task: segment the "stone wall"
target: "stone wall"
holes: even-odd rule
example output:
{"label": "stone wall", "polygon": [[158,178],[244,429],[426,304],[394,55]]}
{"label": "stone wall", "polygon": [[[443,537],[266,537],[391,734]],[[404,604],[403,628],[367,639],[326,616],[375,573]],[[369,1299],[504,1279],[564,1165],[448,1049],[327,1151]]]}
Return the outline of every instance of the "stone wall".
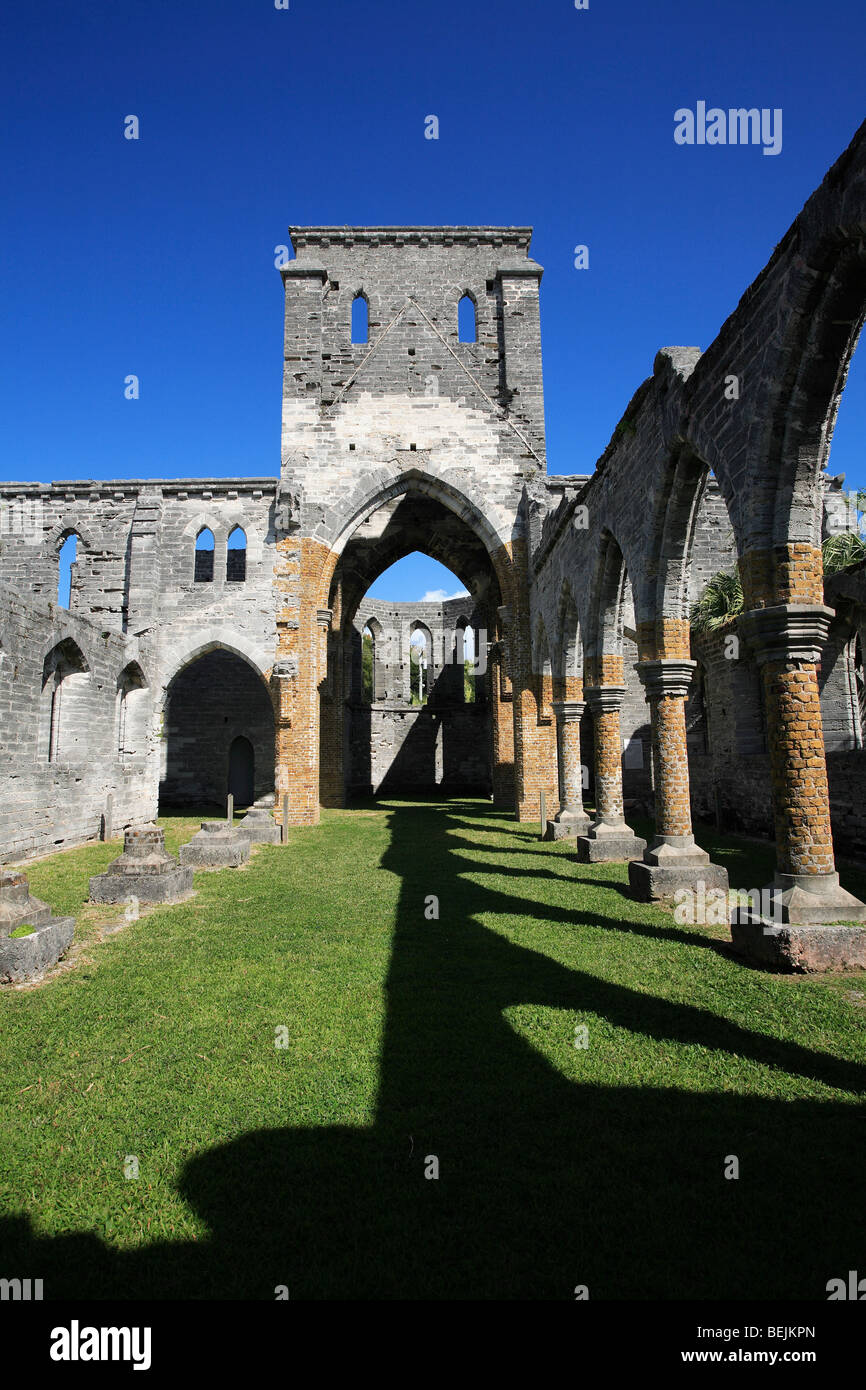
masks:
{"label": "stone wall", "polygon": [[[158,750],[153,718],[154,697],[152,648],[147,642],[129,641],[99,624],[55,608],[0,583],[0,818],[0,862],[49,852],[57,846],[77,843],[100,836],[111,795],[114,831],[151,818],[156,812]],[[129,702],[121,721],[122,698]]]}

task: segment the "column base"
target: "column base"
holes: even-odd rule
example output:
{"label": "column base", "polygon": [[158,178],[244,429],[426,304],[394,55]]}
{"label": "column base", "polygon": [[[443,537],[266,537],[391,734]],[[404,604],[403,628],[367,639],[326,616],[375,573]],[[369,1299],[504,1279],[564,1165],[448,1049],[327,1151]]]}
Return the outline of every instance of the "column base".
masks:
{"label": "column base", "polygon": [[586,834],[591,824],[589,815],[585,812],[575,812],[563,811],[553,818],[547,820],[544,840],[552,840],[569,839]]}
{"label": "column base", "polygon": [[866,906],[839,886],[837,873],[818,875],[776,875],[774,883],[762,891],[760,911],[756,904],[743,906],[732,913],[731,936],[734,949],[752,961],[785,972],[821,972],[866,969],[866,929],[838,923],[866,921]]}
{"label": "column base", "polygon": [[764,965],[779,972],[796,973],[842,972],[866,968],[866,930],[856,927],[817,925],[768,926],[756,919],[745,923],[732,921],[731,928],[732,943],[735,950],[752,963]]}
{"label": "column base", "polygon": [[597,822],[592,824],[586,834],[577,837],[576,846],[578,862],[588,863],[603,862],[627,862],[640,858],[646,849],[646,841],[636,836],[627,824],[613,825]]}
{"label": "column base", "polygon": [[629,866],[629,884],[633,896],[637,901],[646,902],[673,903],[678,892],[687,890],[697,896],[699,884],[703,884],[705,893],[711,890],[720,890],[727,895],[729,882],[727,870],[710,862],[708,854],[698,849],[699,860],[685,859],[682,863],[656,862],[650,857],[652,851],[647,851],[642,861],[630,861]]}

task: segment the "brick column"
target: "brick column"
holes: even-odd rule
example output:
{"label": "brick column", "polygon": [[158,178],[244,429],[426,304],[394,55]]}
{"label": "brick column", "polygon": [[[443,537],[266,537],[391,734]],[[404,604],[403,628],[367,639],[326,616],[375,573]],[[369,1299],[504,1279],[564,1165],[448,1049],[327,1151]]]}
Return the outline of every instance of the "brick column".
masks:
{"label": "brick column", "polygon": [[505,671],[505,655],[501,641],[493,650],[489,669],[491,698],[493,803],[496,807],[513,811],[515,803],[514,760],[514,735],[511,691],[507,687]]}
{"label": "brick column", "polygon": [[[790,925],[866,921],[866,906],[840,887],[834,860],[817,667],[834,611],[821,604],[785,604],[753,609],[742,616],[739,627],[760,665],[764,689],[777,851],[777,870],[771,890],[775,896],[776,920]],[[821,957],[835,949],[828,931],[814,941]],[[831,968],[820,960],[804,968]]]}
{"label": "brick column", "polygon": [[620,723],[620,711],[626,690],[624,684],[590,687],[584,693],[593,718],[594,728],[596,815],[586,834],[577,837],[577,857],[580,862],[616,861],[624,862],[640,857],[647,843],[635,835],[625,822],[623,808],[622,777],[622,749]]}
{"label": "brick column", "polygon": [[557,732],[558,789],[560,809],[556,816],[547,823],[546,838],[556,840],[585,834],[591,822],[583,807],[582,787],[583,783],[580,738],[580,720],[587,705],[581,700],[556,700],[554,704]]}
{"label": "brick column", "polygon": [[320,805],[330,807],[342,807],[345,803],[343,759],[342,634],[333,629],[333,610],[321,609],[316,612],[319,632],[320,762]]}
{"label": "brick column", "polygon": [[674,657],[639,662],[636,669],[645,689],[651,712],[653,758],[655,781],[656,833],[641,862],[629,863],[629,881],[634,896],[641,901],[671,901],[682,888],[695,889],[699,881],[706,888],[728,890],[728,875],[723,868],[710,863],[709,855],[695,844],[692,831],[685,714],[685,700],[697,662]]}

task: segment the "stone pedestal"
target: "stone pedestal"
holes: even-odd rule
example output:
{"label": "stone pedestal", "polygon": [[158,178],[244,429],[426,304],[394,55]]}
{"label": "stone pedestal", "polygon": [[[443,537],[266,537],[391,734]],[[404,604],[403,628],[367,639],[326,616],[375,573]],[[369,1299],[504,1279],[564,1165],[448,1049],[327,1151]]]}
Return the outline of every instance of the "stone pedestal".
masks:
{"label": "stone pedestal", "polygon": [[94,902],[119,903],[134,897],[144,903],[158,904],[175,902],[192,892],[192,870],[182,867],[172,855],[166,851],[163,830],[152,824],[125,831],[123,853],[109,867],[105,874],[92,877],[90,881],[90,900]]}
{"label": "stone pedestal", "polygon": [[646,841],[635,835],[624,821],[619,825],[593,824],[585,835],[578,836],[576,842],[577,858],[579,862],[589,863],[602,862],[626,862],[640,858],[646,848]]}
{"label": "stone pedestal", "polygon": [[[30,895],[28,879],[23,873],[12,871],[0,872],[0,983],[21,982],[37,975],[55,963],[72,942],[74,930],[74,917],[54,918],[50,906]],[[13,937],[12,932],[28,926],[34,929],[25,936]]]}
{"label": "stone pedestal", "polygon": [[570,812],[563,810],[555,817],[546,821],[545,840],[573,839],[587,833],[591,823],[589,815],[585,812]]}
{"label": "stone pedestal", "polygon": [[734,948],[750,960],[784,972],[821,972],[866,969],[866,928],[843,924],[862,922],[866,917],[864,905],[839,886],[838,873],[818,875],[795,875],[777,874],[773,883],[762,891],[760,909],[757,903],[737,909],[731,917],[731,935]]}
{"label": "stone pedestal", "polygon": [[820,973],[866,969],[866,930],[858,927],[822,925],[767,925],[757,918],[743,923],[735,916],[730,926],[733,948],[750,961],[784,973]]}
{"label": "stone pedestal", "polygon": [[273,809],[275,798],[271,795],[260,799],[253,804],[235,828],[252,843],[281,843],[281,826],[274,820]]}
{"label": "stone pedestal", "polygon": [[649,902],[673,902],[677,893],[684,889],[696,892],[698,883],[702,883],[706,891],[720,889],[727,893],[729,884],[727,870],[711,862],[708,853],[695,844],[693,835],[681,836],[658,836],[645,852],[641,861],[629,863],[629,883],[635,900]]}
{"label": "stone pedestal", "polygon": [[200,831],[185,845],[180,848],[180,861],[185,866],[217,869],[227,867],[237,867],[250,859],[250,839],[225,821],[202,822]]}

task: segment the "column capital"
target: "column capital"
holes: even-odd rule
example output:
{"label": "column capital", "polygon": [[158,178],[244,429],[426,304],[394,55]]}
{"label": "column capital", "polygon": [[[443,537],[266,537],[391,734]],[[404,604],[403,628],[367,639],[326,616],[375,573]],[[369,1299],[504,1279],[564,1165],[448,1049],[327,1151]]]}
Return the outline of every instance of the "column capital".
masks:
{"label": "column capital", "polygon": [[635,668],[649,698],[660,697],[686,697],[697,665],[696,661],[679,658],[660,658],[638,663]]}
{"label": "column capital", "polygon": [[561,718],[563,722],[579,721],[586,708],[586,700],[554,700],[552,704],[557,717]]}
{"label": "column capital", "polygon": [[769,607],[753,609],[741,615],[738,621],[738,629],[760,665],[770,662],[817,664],[820,660],[822,647],[826,639],[834,610],[824,605],[781,604]]}
{"label": "column capital", "polygon": [[594,716],[612,712],[618,712],[621,708],[626,692],[626,686],[610,685],[586,688],[584,692],[585,702]]}
{"label": "column capital", "polygon": [[316,617],[318,625],[328,629],[330,628],[333,615],[333,610],[329,609],[318,609]]}

